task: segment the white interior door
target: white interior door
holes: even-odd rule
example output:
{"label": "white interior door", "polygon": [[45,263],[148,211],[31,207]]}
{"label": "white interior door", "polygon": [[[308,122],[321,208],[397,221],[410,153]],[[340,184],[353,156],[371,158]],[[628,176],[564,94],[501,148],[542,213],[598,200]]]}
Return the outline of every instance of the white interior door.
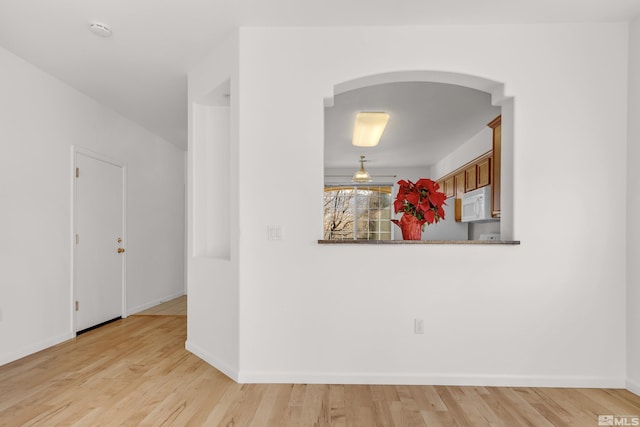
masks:
{"label": "white interior door", "polygon": [[113,319],[123,315],[123,306],[124,230],[123,167],[112,163],[77,152],[76,157],[76,248],[75,264],[76,268],[75,291],[76,331],[80,331]]}

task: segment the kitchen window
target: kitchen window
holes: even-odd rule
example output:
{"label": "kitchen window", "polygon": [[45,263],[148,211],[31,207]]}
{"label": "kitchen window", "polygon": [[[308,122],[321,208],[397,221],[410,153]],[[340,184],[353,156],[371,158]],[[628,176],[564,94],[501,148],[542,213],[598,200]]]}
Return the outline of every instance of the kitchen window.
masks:
{"label": "kitchen window", "polygon": [[392,210],[392,185],[372,185],[351,184],[347,185],[326,185],[324,191],[324,240],[392,240],[391,226]]}

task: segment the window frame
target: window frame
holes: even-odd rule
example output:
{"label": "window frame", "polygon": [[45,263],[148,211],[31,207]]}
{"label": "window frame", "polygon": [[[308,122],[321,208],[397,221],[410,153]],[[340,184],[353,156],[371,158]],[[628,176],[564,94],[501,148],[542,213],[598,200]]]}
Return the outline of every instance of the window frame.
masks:
{"label": "window frame", "polygon": [[[323,236],[329,241],[355,241],[359,240],[370,241],[390,241],[394,240],[394,229],[391,225],[391,220],[394,216],[392,195],[395,187],[393,183],[356,183],[351,182],[347,183],[325,183],[323,190]],[[389,216],[389,231],[383,233],[388,235],[388,238],[380,239],[382,232],[378,231],[378,239],[371,238],[363,239],[358,239],[358,212],[362,212],[358,207],[357,199],[358,195],[357,191],[362,189],[368,189],[389,195],[389,204],[388,208]],[[354,223],[352,232],[353,238],[332,238],[327,235],[326,218],[326,195],[328,191],[335,191],[338,190],[353,190],[352,200],[349,201],[353,213]],[[367,195],[368,202],[370,195]],[[366,210],[370,210],[368,206]],[[367,237],[371,237],[370,233]]]}

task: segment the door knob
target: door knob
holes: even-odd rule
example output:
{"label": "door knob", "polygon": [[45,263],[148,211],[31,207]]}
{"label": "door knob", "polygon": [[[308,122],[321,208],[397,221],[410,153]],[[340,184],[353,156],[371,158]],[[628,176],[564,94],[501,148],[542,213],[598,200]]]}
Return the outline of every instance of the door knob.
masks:
{"label": "door knob", "polygon": [[118,253],[122,253],[126,251],[125,250],[124,248],[118,248],[117,251]]}

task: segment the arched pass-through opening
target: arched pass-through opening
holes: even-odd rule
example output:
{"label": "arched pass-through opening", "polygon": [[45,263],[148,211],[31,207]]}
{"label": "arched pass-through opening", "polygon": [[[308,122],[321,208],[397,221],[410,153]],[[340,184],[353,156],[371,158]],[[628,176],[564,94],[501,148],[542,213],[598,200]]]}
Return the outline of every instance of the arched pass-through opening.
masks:
{"label": "arched pass-through opening", "polygon": [[334,92],[324,99],[324,107],[332,107],[334,103],[334,97],[346,92],[377,85],[391,83],[412,82],[439,83],[460,86],[488,93],[491,99],[491,105],[500,107],[502,117],[500,166],[501,184],[500,204],[501,208],[500,219],[500,239],[504,241],[514,240],[514,205],[513,201],[514,193],[513,167],[514,133],[514,102],[513,98],[505,96],[504,83],[482,77],[459,73],[440,71],[399,71],[366,76],[339,83],[334,86]]}

